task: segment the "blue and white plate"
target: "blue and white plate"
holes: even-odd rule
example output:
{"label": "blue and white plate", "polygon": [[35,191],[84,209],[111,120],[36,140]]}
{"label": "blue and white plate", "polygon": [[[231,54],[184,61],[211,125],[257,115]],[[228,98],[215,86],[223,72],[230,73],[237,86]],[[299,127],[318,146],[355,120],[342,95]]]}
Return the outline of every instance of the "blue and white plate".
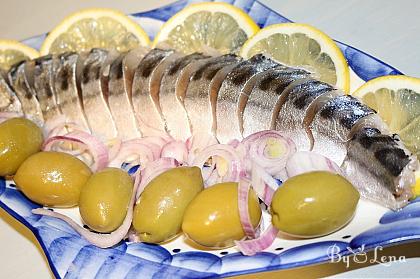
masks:
{"label": "blue and white plate", "polygon": [[[0,206],[34,233],[45,253],[54,275],[58,278],[195,278],[221,277],[303,266],[330,261],[331,253],[349,254],[351,250],[371,249],[377,246],[385,246],[420,239],[420,200],[414,201],[399,212],[392,212],[378,205],[365,201],[360,202],[354,219],[343,229],[333,234],[321,238],[301,240],[291,239],[280,235],[269,249],[251,257],[243,256],[235,247],[222,250],[200,251],[187,245],[182,236],[171,242],[162,246],[139,243],[130,243],[124,242],[113,248],[101,249],[89,244],[64,222],[56,219],[32,214],[31,210],[40,206],[28,200],[11,182],[0,178]],[[336,42],[344,54],[351,68],[351,88],[356,88],[365,81],[382,75],[401,74],[398,70],[359,50],[340,42]],[[147,32],[152,39],[162,24],[174,14],[191,2],[184,0],[150,11],[131,15]],[[227,1],[243,9],[262,27],[276,23],[289,22],[287,18],[283,17],[257,1],[251,0]],[[24,41],[30,46],[39,48],[46,35],[41,35]],[[75,209],[59,210],[80,221],[80,217]]]}

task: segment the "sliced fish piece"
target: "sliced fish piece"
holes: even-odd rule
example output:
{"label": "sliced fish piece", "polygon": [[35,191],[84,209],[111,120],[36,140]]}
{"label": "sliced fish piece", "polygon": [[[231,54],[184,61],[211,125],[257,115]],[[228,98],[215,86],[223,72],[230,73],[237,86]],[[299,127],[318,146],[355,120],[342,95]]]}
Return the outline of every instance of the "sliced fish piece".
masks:
{"label": "sliced fish piece", "polygon": [[265,71],[257,75],[252,78],[256,80],[255,85],[245,87],[240,96],[239,101],[238,108],[240,129],[243,136],[246,137],[254,133],[259,131],[271,129],[271,121],[275,106],[280,96],[288,85],[297,80],[309,77],[310,73],[301,69],[286,67],[279,67]]}
{"label": "sliced fish piece", "polygon": [[5,72],[3,72],[0,68],[0,112],[3,113],[8,113],[20,115],[23,115],[22,107],[20,102],[14,91],[12,90],[7,81],[7,77]]}
{"label": "sliced fish piece", "polygon": [[309,151],[312,147],[307,126],[312,120],[315,114],[323,104],[339,94],[333,87],[326,83],[310,78],[306,79],[299,79],[291,83],[284,89],[277,102],[273,111],[271,122],[271,129],[275,129],[282,132],[287,136],[293,139],[299,151]]}
{"label": "sliced fish piece", "polygon": [[172,50],[152,49],[142,60],[135,71],[132,90],[133,94],[132,99],[134,110],[139,123],[140,129],[143,136],[148,136],[159,135],[166,132],[166,129],[161,111],[159,105],[159,90],[163,74],[167,66],[171,64],[176,59],[181,56]]}
{"label": "sliced fish piece", "polygon": [[80,85],[79,81],[82,70],[83,60],[82,56],[74,52],[69,52],[58,55],[58,66],[54,74],[54,88],[56,95],[56,101],[62,114],[66,116],[66,121],[74,123],[84,130],[90,132],[90,129],[84,113]]}
{"label": "sliced fish piece", "polygon": [[342,168],[347,178],[353,185],[357,187],[362,196],[373,201],[395,210],[400,208],[407,204],[409,199],[412,195],[412,191],[411,186],[415,184],[415,177],[414,172],[419,169],[419,164],[417,158],[406,149],[397,135],[384,135],[378,129],[365,127],[357,131],[347,145],[347,155],[343,163]]}
{"label": "sliced fish piece", "polygon": [[118,136],[117,130],[108,105],[108,97],[103,90],[103,86],[109,81],[102,73],[105,67],[107,67],[116,56],[105,50],[95,48],[88,53],[84,61],[81,79],[81,89],[84,111],[92,133],[96,136],[105,141],[110,140]]}
{"label": "sliced fish piece", "polygon": [[51,55],[47,55],[28,62],[28,66],[32,67],[31,73],[33,73],[33,76],[28,76],[28,80],[30,80],[30,84],[39,102],[40,106],[45,122],[53,122],[57,119],[62,115],[61,111],[57,103],[55,90],[54,85],[54,72],[58,66],[58,60]]}
{"label": "sliced fish piece", "polygon": [[23,61],[11,67],[8,73],[8,78],[9,82],[21,104],[22,111],[27,118],[33,121],[40,126],[43,126],[44,120],[41,108],[34,91],[32,89],[27,78],[26,70],[30,71],[32,69],[27,67],[27,62]]}
{"label": "sliced fish piece", "polygon": [[233,54],[226,54],[228,55],[219,56],[206,59],[203,64],[199,66],[191,77],[186,91],[177,93],[177,96],[186,110],[190,124],[192,134],[210,134],[214,135],[213,126],[214,121],[210,101],[211,89],[218,91],[227,74],[241,61],[241,58]]}
{"label": "sliced fish piece", "polygon": [[162,80],[159,93],[159,101],[160,109],[164,118],[165,124],[170,135],[177,140],[185,140],[192,135],[191,134],[190,125],[186,111],[179,100],[178,95],[184,95],[189,83],[190,77],[200,64],[202,64],[205,59],[209,57],[199,53],[194,53],[175,60],[165,71]]}
{"label": "sliced fish piece", "polygon": [[118,133],[118,137],[125,140],[137,138],[141,136],[141,132],[139,126],[133,106],[133,80],[136,69],[142,59],[144,52],[141,48],[136,50],[122,54],[112,62],[109,69],[108,96],[108,102]]}
{"label": "sliced fish piece", "polygon": [[346,143],[351,137],[352,133],[352,129],[360,120],[369,115],[376,113],[357,99],[348,95],[344,95],[342,96],[334,97],[322,106],[316,114],[310,124],[310,134],[313,144],[312,151],[316,152],[329,158],[339,165],[342,164],[347,152]]}
{"label": "sliced fish piece", "polygon": [[281,65],[262,54],[257,54],[249,59],[238,64],[226,77],[218,91],[213,91],[211,96],[211,103],[214,115],[213,116],[216,120],[215,131],[217,139],[222,143],[226,143],[231,140],[236,139],[241,139],[242,135],[240,130],[240,126],[238,122],[238,103],[240,94],[248,82],[255,84],[255,80],[251,79],[256,74]]}

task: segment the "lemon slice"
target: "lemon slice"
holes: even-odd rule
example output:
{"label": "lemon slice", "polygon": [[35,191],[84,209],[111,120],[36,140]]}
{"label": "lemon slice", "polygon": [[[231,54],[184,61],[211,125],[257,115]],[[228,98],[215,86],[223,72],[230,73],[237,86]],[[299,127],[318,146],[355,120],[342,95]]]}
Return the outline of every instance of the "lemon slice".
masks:
{"label": "lemon slice", "polygon": [[41,54],[45,55],[49,53],[60,53],[70,51],[86,51],[95,48],[115,49],[119,51],[126,51],[141,45],[147,46],[150,42],[149,38],[145,31],[134,21],[122,13],[112,9],[85,9],[68,16],[51,31],[45,40],[41,48]]}
{"label": "lemon slice", "polygon": [[152,46],[163,46],[173,48],[184,53],[192,53],[198,51],[205,51],[210,49],[214,49],[223,54],[238,52],[244,42],[259,30],[258,25],[242,10],[236,7],[226,3],[216,2],[205,2],[190,5],[173,16],[164,24],[155,38]]}
{"label": "lemon slice", "polygon": [[248,58],[258,53],[265,53],[281,63],[292,66],[299,66],[307,69],[315,73],[320,80],[336,86],[348,93],[350,86],[350,81],[349,68],[346,60],[342,53],[333,40],[321,31],[309,25],[293,23],[285,23],[272,25],[262,29],[245,43],[242,48],[240,53],[244,58]]}
{"label": "lemon slice", "polygon": [[352,94],[360,99],[366,104],[375,110],[388,126],[391,132],[399,134],[406,147],[420,159],[420,79],[406,76],[384,76],[371,80],[363,85]]}
{"label": "lemon slice", "polygon": [[4,70],[8,70],[12,65],[19,62],[23,60],[33,59],[39,56],[39,52],[38,51],[23,44],[17,41],[11,40],[0,40],[0,68]]}

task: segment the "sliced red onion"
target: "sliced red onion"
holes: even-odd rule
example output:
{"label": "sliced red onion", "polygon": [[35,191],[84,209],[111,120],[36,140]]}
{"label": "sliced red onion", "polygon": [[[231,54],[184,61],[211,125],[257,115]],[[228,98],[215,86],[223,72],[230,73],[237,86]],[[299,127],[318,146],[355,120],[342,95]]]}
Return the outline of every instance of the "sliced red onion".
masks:
{"label": "sliced red onion", "polygon": [[167,170],[179,166],[179,162],[176,159],[172,158],[161,158],[147,164],[141,171],[141,176],[142,174],[140,185],[137,191],[136,195],[136,199],[137,201],[139,197],[145,188],[149,183],[151,181],[156,177]]}
{"label": "sliced red onion", "polygon": [[149,163],[157,159],[160,153],[160,148],[158,145],[145,141],[141,139],[134,139],[132,140],[126,141],[122,143],[118,153],[115,157],[110,163],[109,166],[116,167],[120,168],[123,163],[129,163],[140,164],[141,166],[145,166]]}
{"label": "sliced red onion", "polygon": [[[242,166],[241,159],[236,151],[232,146],[224,144],[216,144],[203,149],[200,153],[196,155],[194,159],[189,165],[197,166],[202,169],[209,158],[213,158],[212,159],[213,168],[215,166],[218,172],[219,176],[217,182],[239,182],[240,174],[241,176],[243,171]],[[210,186],[207,182],[208,179],[213,172],[211,167],[209,171],[202,170],[203,178],[205,182],[205,186]]]}
{"label": "sliced red onion", "polygon": [[249,191],[251,186],[249,182],[248,181],[244,179],[240,179],[238,187],[238,205],[239,213],[241,224],[246,236],[250,237],[251,238],[255,238],[257,233],[253,226],[249,213],[248,203],[249,195]]}
{"label": "sliced red onion", "polygon": [[[296,152],[296,147],[293,141],[289,138],[281,134],[281,132],[272,130],[260,131],[262,132],[255,133],[249,136],[242,141],[242,146],[250,159],[255,162],[263,168],[267,172],[272,176],[275,176],[281,172],[284,168],[289,157]],[[279,145],[275,148],[282,148],[281,154],[275,154],[275,156],[269,153],[270,145],[274,144]]]}
{"label": "sliced red onion", "polygon": [[264,169],[254,162],[252,165],[251,176],[253,188],[258,196],[266,205],[270,205],[275,191],[279,187],[277,182],[272,176],[267,173]]}
{"label": "sliced red onion", "polygon": [[212,135],[208,133],[194,133],[191,137],[187,139],[186,144],[187,148],[189,152],[188,157],[188,162],[192,162],[197,154],[198,154],[204,149],[207,147],[218,143],[217,139]]}
{"label": "sliced red onion", "polygon": [[279,231],[280,230],[276,229],[273,225],[270,225],[258,238],[249,240],[235,241],[235,243],[237,247],[244,255],[251,256],[255,255],[255,254],[264,250],[271,246],[271,245],[274,241]]}
{"label": "sliced red onion", "polygon": [[42,208],[33,209],[31,213],[53,217],[63,220],[67,223],[83,237],[92,244],[101,248],[106,248],[111,247],[119,243],[127,234],[130,228],[132,222],[134,205],[136,193],[140,183],[140,179],[137,178],[134,183],[132,195],[127,209],[127,213],[121,226],[117,229],[109,234],[103,234],[92,232],[82,227],[70,218],[68,216],[55,212]]}
{"label": "sliced red onion", "polygon": [[187,145],[184,142],[180,141],[171,141],[163,146],[161,153],[161,157],[172,158],[176,159],[179,163],[184,163],[187,161],[188,153]]}
{"label": "sliced red onion", "polygon": [[109,157],[107,148],[104,143],[100,141],[95,137],[85,132],[79,131],[75,131],[62,136],[55,136],[47,139],[44,143],[42,148],[44,151],[48,151],[52,150],[54,144],[65,141],[75,143],[81,144],[84,151],[86,146],[93,158],[93,163],[91,167],[93,171],[97,171],[105,168],[108,164]]}
{"label": "sliced red onion", "polygon": [[300,151],[292,155],[288,160],[286,164],[286,168],[287,176],[292,177],[304,173],[314,171],[329,171],[335,173],[341,174],[341,170],[337,164],[331,160],[317,153],[308,151]]}

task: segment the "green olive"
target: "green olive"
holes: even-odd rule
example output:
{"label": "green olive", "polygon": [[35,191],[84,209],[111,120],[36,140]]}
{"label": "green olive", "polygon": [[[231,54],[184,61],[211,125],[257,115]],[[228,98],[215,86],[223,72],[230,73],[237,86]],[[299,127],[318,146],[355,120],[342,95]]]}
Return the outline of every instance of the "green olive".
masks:
{"label": "green olive", "polygon": [[180,231],[183,217],[186,208],[191,201],[203,188],[203,181],[201,171],[198,167],[178,167],[167,171],[159,175],[148,184],[139,199],[135,207],[133,221],[133,225],[139,236],[140,240],[144,242],[155,243],[163,242],[177,235]]}
{"label": "green olive", "polygon": [[[194,242],[206,247],[219,248],[233,245],[235,240],[240,240],[245,236],[240,219],[238,205],[238,183],[221,183],[212,186],[199,193],[195,199],[190,204],[185,213],[182,228],[183,232]],[[250,189],[248,201],[248,208],[251,221],[254,227],[258,226],[261,216],[261,209],[256,195],[254,190]]]}
{"label": "green olive", "polygon": [[31,156],[26,160],[22,164],[17,171],[14,180],[17,185],[29,199],[42,205],[60,207],[71,207],[77,205],[81,189],[84,186],[91,174],[91,171],[87,165],[77,158],[68,154],[59,152],[40,152]]}
{"label": "green olive", "polygon": [[309,238],[310,237],[317,237],[331,233],[339,229],[348,223],[353,216],[359,200],[359,194],[352,184],[343,177],[339,175],[324,171],[316,171],[298,175],[289,179],[280,187],[276,191],[273,197],[271,208],[272,222],[275,227],[281,231],[292,236]]}
{"label": "green olive", "polygon": [[20,165],[31,155],[39,151],[41,147],[43,140],[42,132],[40,128],[30,120],[23,118],[13,118],[0,123],[0,176],[12,175],[15,174]]}
{"label": "green olive", "polygon": [[106,233],[111,232],[118,228],[123,222],[127,212],[133,189],[133,179],[124,171],[117,168],[107,168],[92,175],[82,189],[80,194],[79,205],[79,210],[82,218],[85,224],[92,229],[99,232]]}

